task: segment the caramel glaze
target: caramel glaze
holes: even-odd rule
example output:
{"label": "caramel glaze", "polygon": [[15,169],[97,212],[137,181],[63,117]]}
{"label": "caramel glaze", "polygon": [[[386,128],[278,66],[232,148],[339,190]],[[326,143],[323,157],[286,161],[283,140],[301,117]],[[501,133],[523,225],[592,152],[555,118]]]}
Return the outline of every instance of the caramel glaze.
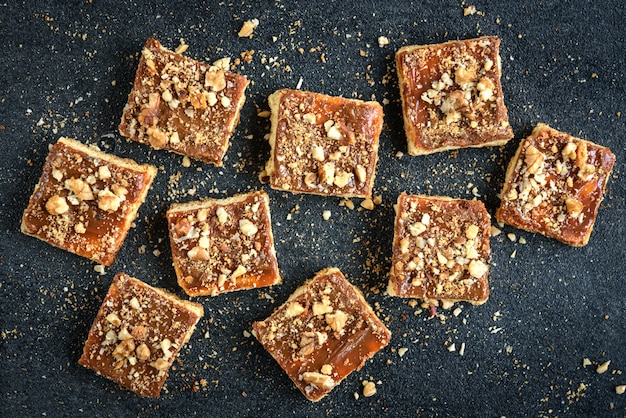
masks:
{"label": "caramel glaze", "polygon": [[[391,334],[366,303],[360,291],[348,282],[339,270],[331,268],[320,272],[295,292],[284,305],[279,308],[267,319],[253,324],[256,337],[276,360],[307,398],[314,401],[319,400],[350,373],[361,368],[369,358],[388,344]],[[314,303],[320,303],[325,296],[330,298],[331,314],[340,310],[346,314],[348,318],[340,333],[331,328],[325,315],[314,315],[313,310]],[[308,372],[320,372],[325,364],[333,367],[328,375],[332,380],[330,387],[319,387],[306,381],[302,376]],[[318,340],[314,342],[315,348],[309,352],[303,352],[302,337],[305,332],[320,332],[328,337],[320,345]],[[289,314],[290,305],[295,303],[303,307],[304,311],[294,317]]]}

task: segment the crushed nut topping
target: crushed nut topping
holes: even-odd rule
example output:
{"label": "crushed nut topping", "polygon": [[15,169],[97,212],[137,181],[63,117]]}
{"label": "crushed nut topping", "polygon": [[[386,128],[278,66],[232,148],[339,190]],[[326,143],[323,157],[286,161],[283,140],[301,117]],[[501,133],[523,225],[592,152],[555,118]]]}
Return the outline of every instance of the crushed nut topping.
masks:
{"label": "crushed nut topping", "polygon": [[60,215],[66,213],[69,209],[66,199],[63,197],[58,195],[54,195],[47,201],[45,205],[46,211],[52,215]]}

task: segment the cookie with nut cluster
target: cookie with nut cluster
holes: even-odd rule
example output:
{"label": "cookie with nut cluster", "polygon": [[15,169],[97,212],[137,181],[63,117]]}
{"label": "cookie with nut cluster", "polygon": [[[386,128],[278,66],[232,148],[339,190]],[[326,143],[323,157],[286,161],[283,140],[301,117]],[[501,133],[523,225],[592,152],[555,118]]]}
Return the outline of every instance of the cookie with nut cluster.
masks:
{"label": "cookie with nut cluster", "polygon": [[402,193],[397,200],[392,253],[392,265],[387,293],[392,296],[419,298],[430,304],[448,307],[455,302],[464,301],[476,305],[486,302],[489,296],[488,274],[490,258],[490,217],[482,202],[475,200],[452,199],[448,197],[436,196],[410,195]]}
{"label": "cookie with nut cluster", "polygon": [[361,369],[367,361],[388,344],[391,337],[391,333],[373,311],[359,290],[347,281],[339,269],[330,267],[319,272],[301,286],[266,320],[253,323],[253,333],[268,352],[279,364],[308,400],[317,401],[325,396],[352,372]]}
{"label": "cookie with nut cluster", "polygon": [[119,131],[124,136],[150,146],[155,149],[164,149],[185,155],[198,160],[220,166],[229,145],[230,138],[239,120],[240,111],[245,101],[245,90],[249,81],[243,76],[229,71],[229,59],[223,59],[209,65],[178,54],[165,48],[156,39],[148,39],[142,51],[134,83],[122,115]]}
{"label": "cookie with nut cluster", "polygon": [[541,123],[536,126],[531,135],[522,141],[508,166],[505,180],[501,195],[501,203],[495,215],[497,220],[527,231],[539,233],[572,246],[585,246],[589,241],[612,169],[615,162],[615,155],[607,148],[554,129]]}
{"label": "cookie with nut cluster", "polygon": [[266,166],[266,173],[272,188],[294,192],[347,197],[371,197],[378,157],[379,137],[382,129],[383,117],[382,107],[376,102],[342,98],[304,91],[284,89],[271,94],[268,100],[271,111],[271,127],[270,138],[271,154]]}
{"label": "cookie with nut cluster", "polygon": [[441,44],[405,46],[396,52],[396,61],[403,112],[409,155],[421,155],[459,148],[503,145],[514,136],[509,123],[501,85],[501,63],[499,53],[500,38],[492,36],[474,39],[446,42]]}
{"label": "cookie with nut cluster", "polygon": [[182,347],[187,343],[194,331],[196,324],[203,315],[203,307],[199,304],[183,300],[161,289],[155,288],[123,273],[119,273],[115,277],[106,295],[90,330],[79,363],[143,397],[158,397],[166,379],[170,368]]}
{"label": "cookie with nut cluster", "polygon": [[275,252],[268,195],[263,191],[257,191],[222,199],[209,199],[195,202],[172,204],[166,215],[168,223],[173,264],[181,287],[190,296],[218,295],[225,292],[269,286],[281,283],[282,279],[279,273]]}
{"label": "cookie with nut cluster", "polygon": [[150,165],[138,163],[109,154],[70,138],[61,137],[50,149],[39,180],[22,217],[21,232],[36,237],[50,244],[107,266],[113,263],[118,253],[157,172],[156,168]]}

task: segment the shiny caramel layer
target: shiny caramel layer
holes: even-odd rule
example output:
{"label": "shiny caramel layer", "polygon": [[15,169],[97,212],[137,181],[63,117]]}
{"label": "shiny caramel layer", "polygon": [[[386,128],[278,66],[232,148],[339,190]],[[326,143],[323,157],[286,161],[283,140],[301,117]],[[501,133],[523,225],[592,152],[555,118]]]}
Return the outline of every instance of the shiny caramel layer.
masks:
{"label": "shiny caramel layer", "polygon": [[106,154],[72,139],[62,138],[51,147],[38,184],[23,215],[22,222],[22,232],[35,236],[51,244],[106,265],[111,265],[117,254],[156,173],[156,168]]}
{"label": "shiny caramel layer", "polygon": [[272,126],[270,140],[272,152],[266,167],[273,188],[298,192],[326,195],[365,197],[371,197],[378,155],[379,137],[382,129],[383,115],[382,108],[378,103],[328,96],[315,93],[292,90],[280,90],[269,97],[269,103],[272,110]]}
{"label": "shiny caramel layer", "polygon": [[522,141],[514,157],[509,164],[505,182],[501,195],[501,204],[496,213],[496,219],[521,229],[542,234],[573,246],[582,246],[587,244],[594,225],[606,185],[615,161],[615,156],[609,149],[556,130],[544,124],[538,124],[529,137]]}
{"label": "shiny caramel layer", "polygon": [[268,286],[281,282],[274,249],[268,196],[265,192],[259,191],[224,199],[211,199],[200,202],[173,205],[167,213],[173,262],[178,278],[178,282],[187,294],[194,296],[205,295],[214,296],[224,292]]}
{"label": "shiny caramel layer", "polygon": [[476,39],[446,42],[442,44],[404,47],[397,52],[396,57],[405,126],[410,154],[417,155],[457,148],[493,145],[500,145],[514,137],[509,123],[500,80],[501,70],[499,51],[500,40],[496,37],[483,37]]}
{"label": "shiny caramel layer", "polygon": [[116,275],[89,332],[79,364],[91,369],[141,396],[158,397],[171,365],[181,348],[189,339],[198,321],[203,316],[203,309],[201,305],[182,300],[160,289],[154,288],[125,274],[121,273]]}
{"label": "shiny caramel layer", "polygon": [[350,373],[361,368],[369,358],[388,344],[391,334],[385,326],[378,318],[364,299],[360,291],[348,282],[337,268],[328,268],[321,271],[294,292],[286,302],[264,321],[253,323],[254,334],[267,351],[271,354],[300,390],[309,400],[317,401],[327,394]]}
{"label": "shiny caramel layer", "polygon": [[407,195],[403,193],[399,196],[397,205],[392,254],[392,268],[388,291],[390,295],[442,301],[466,301],[476,304],[484,303],[489,297],[488,272],[490,257],[490,218],[482,202],[441,197]]}
{"label": "shiny caramel layer", "polygon": [[211,65],[199,62],[166,49],[156,39],[148,39],[142,52],[133,87],[124,110],[119,128],[121,134],[129,138],[149,145],[156,149],[165,149],[186,155],[205,162],[220,165],[229,145],[229,139],[239,119],[239,112],[245,100],[244,92],[248,84],[247,79],[243,76],[230,72],[228,60],[221,60]]}

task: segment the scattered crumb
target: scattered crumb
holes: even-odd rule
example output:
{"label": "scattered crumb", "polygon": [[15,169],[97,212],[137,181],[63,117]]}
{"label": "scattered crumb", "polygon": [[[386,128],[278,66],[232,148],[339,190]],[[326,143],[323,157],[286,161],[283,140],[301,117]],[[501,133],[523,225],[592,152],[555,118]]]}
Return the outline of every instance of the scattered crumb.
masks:
{"label": "scattered crumb", "polygon": [[501,234],[501,230],[494,226],[491,226],[491,236],[493,237],[497,236]]}
{"label": "scattered crumb", "polygon": [[374,208],[374,204],[372,200],[372,199],[367,198],[361,202],[360,206],[368,210],[373,210]]}
{"label": "scattered crumb", "polygon": [[182,161],[182,166],[187,168],[191,166],[191,161],[189,157],[187,156],[183,156]]}
{"label": "scattered crumb", "polygon": [[370,381],[363,381],[363,396],[366,397],[370,397],[374,395],[377,391],[375,383]]}
{"label": "scattered crumb", "polygon": [[322,214],[323,219],[326,221],[328,221],[330,219],[331,215],[331,211],[329,210],[324,210]]}
{"label": "scattered crumb", "polygon": [[258,116],[262,118],[269,118],[271,116],[271,112],[268,110],[262,110],[257,113],[257,117]]}
{"label": "scattered crumb", "polygon": [[252,38],[254,30],[258,27],[259,23],[259,19],[252,19],[244,22],[242,27],[238,33],[239,38],[240,37],[245,37]]}
{"label": "scattered crumb", "polygon": [[401,357],[405,356],[404,355],[408,350],[408,348],[404,347],[398,349],[398,355]]}
{"label": "scattered crumb", "polygon": [[607,361],[597,366],[596,372],[599,374],[602,374],[606,372],[611,362],[610,360]]}
{"label": "scattered crumb", "polygon": [[398,151],[395,155],[396,158],[402,158],[404,154],[402,153],[404,152]]}
{"label": "scattered crumb", "polygon": [[586,367],[592,364],[592,363],[589,358],[584,358],[582,363],[583,367]]}
{"label": "scattered crumb", "polygon": [[379,36],[378,39],[378,44],[381,48],[389,44],[389,39],[385,36]]}
{"label": "scattered crumb", "polygon": [[160,250],[156,249],[153,251],[153,255],[156,257],[159,257],[161,254]]}
{"label": "scattered crumb", "polygon": [[354,399],[357,400],[359,399],[359,394],[358,392],[354,392]]}
{"label": "scattered crumb", "polygon": [[524,237],[520,237],[518,240],[519,243],[522,244],[526,244],[527,242],[525,238]]}
{"label": "scattered crumb", "polygon": [[453,352],[456,351],[456,347],[455,343],[450,344],[447,348],[447,349],[449,352]]}
{"label": "scattered crumb", "polygon": [[465,351],[465,348],[466,346],[464,342],[462,342],[459,351],[459,355],[463,356]]}
{"label": "scattered crumb", "polygon": [[185,51],[186,52],[189,46],[185,42],[181,37],[180,39],[180,43],[178,47],[176,48],[175,52],[182,55]]}
{"label": "scattered crumb", "polygon": [[620,395],[625,393],[626,391],[626,385],[619,385],[615,387],[615,390],[616,394]]}
{"label": "scattered crumb", "polygon": [[516,250],[515,250],[510,254],[510,258],[512,258],[512,259],[516,257]]}
{"label": "scattered crumb", "polygon": [[462,310],[460,307],[457,307],[453,312],[453,314],[456,318],[457,317],[461,314]]}
{"label": "scattered crumb", "polygon": [[463,15],[465,16],[474,15],[476,12],[476,8],[474,5],[470,5],[466,7],[465,7],[463,11]]}
{"label": "scattered crumb", "polygon": [[510,241],[515,242],[516,240],[516,235],[513,233],[508,233],[507,236]]}
{"label": "scattered crumb", "polygon": [[95,271],[101,275],[104,275],[105,273],[105,266],[100,264],[94,266],[94,271]]}

